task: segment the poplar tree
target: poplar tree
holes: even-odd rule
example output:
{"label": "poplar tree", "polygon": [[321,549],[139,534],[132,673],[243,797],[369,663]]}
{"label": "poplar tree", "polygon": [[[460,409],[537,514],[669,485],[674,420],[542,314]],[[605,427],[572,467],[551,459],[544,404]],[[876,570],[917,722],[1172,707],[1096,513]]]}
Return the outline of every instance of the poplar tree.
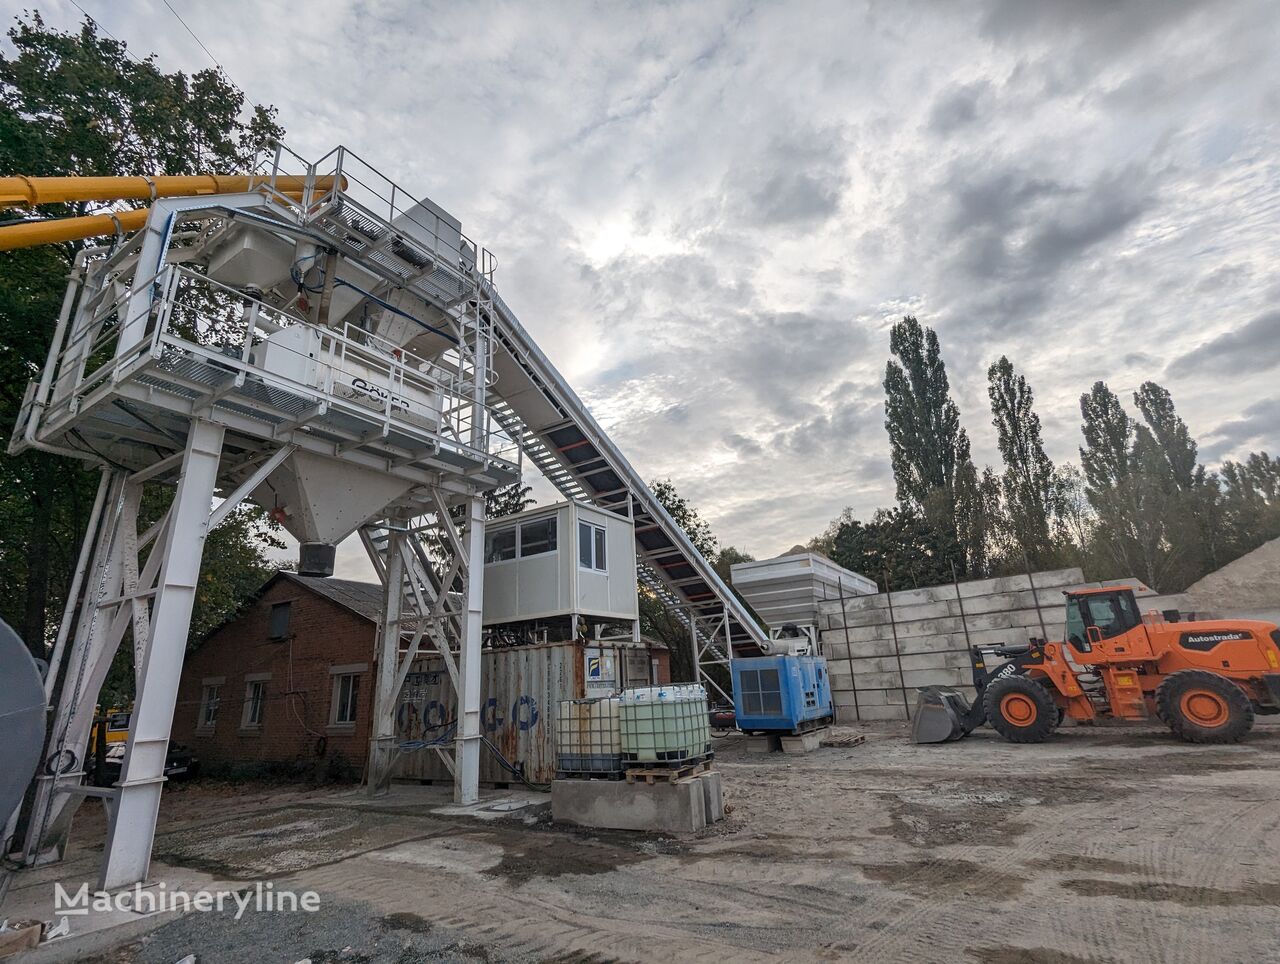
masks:
{"label": "poplar tree", "polygon": [[1034,393],[1023,375],[1016,373],[1007,356],[1002,357],[988,369],[988,391],[998,444],[1005,466],[1000,485],[1004,500],[1004,511],[1010,534],[1033,566],[1051,565],[1055,553],[1054,526],[1060,514],[1062,500],[1061,487],[1054,465],[1044,450],[1040,420],[1034,409]]}
{"label": "poplar tree", "polygon": [[961,575],[977,576],[985,573],[986,550],[974,544],[979,532],[986,538],[982,521],[991,510],[978,483],[979,477],[972,463],[968,436],[960,424],[960,410],[950,395],[948,378],[936,333],[908,315],[890,329],[890,347],[893,357],[887,364],[884,377],[886,423],[898,503],[922,515],[954,548],[954,558]]}

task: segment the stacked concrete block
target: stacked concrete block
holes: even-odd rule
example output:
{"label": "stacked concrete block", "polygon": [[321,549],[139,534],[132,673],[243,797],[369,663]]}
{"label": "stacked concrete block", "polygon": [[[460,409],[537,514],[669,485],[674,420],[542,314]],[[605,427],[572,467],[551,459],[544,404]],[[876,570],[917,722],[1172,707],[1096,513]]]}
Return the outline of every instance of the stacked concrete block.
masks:
{"label": "stacked concrete block", "polygon": [[[1073,568],[1006,577],[827,601],[820,604],[822,650],[827,659],[838,717],[845,720],[905,720],[914,707],[916,687],[932,685],[952,686],[973,698],[970,646],[1026,643],[1032,637],[1062,638],[1064,629],[1063,591],[1104,585],[1085,582],[1080,568]],[[1177,608],[1178,600],[1141,590],[1139,604],[1144,611]],[[1136,580],[1114,580],[1107,584],[1139,585]]]}
{"label": "stacked concrete block", "polygon": [[720,771],[710,770],[674,781],[659,780],[652,784],[593,780],[555,780],[552,784],[552,816],[555,821],[588,827],[651,832],[690,833],[701,830],[725,817],[722,782]]}

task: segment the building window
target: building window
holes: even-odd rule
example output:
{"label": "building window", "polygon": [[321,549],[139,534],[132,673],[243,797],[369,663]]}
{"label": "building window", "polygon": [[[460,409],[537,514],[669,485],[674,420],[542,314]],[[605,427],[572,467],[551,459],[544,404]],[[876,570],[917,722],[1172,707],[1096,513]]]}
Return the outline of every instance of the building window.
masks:
{"label": "building window", "polygon": [[220,690],[221,686],[217,684],[207,684],[203,687],[199,721],[202,727],[211,728],[215,725],[218,711]]}
{"label": "building window", "polygon": [[250,680],[246,685],[244,706],[241,726],[246,729],[259,728],[262,724],[266,693],[266,680]]}
{"label": "building window", "polygon": [[579,563],[582,568],[590,569],[602,572],[607,571],[606,538],[606,528],[579,521]]}
{"label": "building window", "polygon": [[360,674],[349,673],[336,675],[333,679],[333,689],[331,723],[335,725],[347,725],[356,723]]}
{"label": "building window", "polygon": [[492,530],[486,533],[485,542],[485,560],[486,564],[514,559],[516,554],[516,531],[514,527]]}
{"label": "building window", "polygon": [[556,518],[551,518],[525,523],[520,528],[520,557],[525,557],[554,552],[557,547],[557,531]]}
{"label": "building window", "polygon": [[291,610],[291,601],[286,601],[273,604],[270,611],[269,624],[269,638],[275,640],[285,639],[289,633]]}

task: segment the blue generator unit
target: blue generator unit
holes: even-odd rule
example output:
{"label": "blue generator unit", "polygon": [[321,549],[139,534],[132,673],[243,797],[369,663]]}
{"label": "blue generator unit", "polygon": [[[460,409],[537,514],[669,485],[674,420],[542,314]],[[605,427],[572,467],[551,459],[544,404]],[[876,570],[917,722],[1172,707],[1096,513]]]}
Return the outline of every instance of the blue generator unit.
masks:
{"label": "blue generator unit", "polygon": [[795,734],[826,725],[835,719],[826,659],[819,656],[775,655],[733,660],[732,668],[736,724],[741,731],[748,733]]}

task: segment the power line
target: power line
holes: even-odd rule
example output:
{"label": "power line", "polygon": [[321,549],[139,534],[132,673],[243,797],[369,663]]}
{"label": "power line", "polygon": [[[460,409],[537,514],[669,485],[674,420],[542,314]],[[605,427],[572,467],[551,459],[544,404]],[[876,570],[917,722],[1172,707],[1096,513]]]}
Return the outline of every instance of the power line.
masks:
{"label": "power line", "polygon": [[168,0],[163,0],[165,5],[201,48],[217,68],[221,72],[229,78],[227,72],[205,44],[200,39]]}
{"label": "power line", "polygon": [[70,0],[73,6],[83,14],[87,20],[122,47],[128,55],[138,63],[145,66],[144,61],[131,51],[125,42],[121,41],[95,19],[75,0]]}

